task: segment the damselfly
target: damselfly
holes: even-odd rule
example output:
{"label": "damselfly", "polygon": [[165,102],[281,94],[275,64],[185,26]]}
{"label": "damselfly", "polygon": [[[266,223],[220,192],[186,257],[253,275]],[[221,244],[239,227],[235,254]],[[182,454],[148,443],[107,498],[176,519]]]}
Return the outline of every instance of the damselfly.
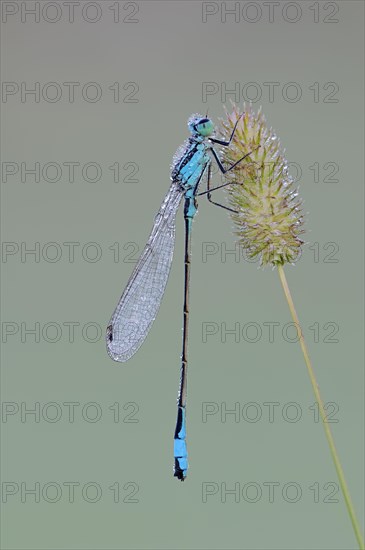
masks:
{"label": "damselfly", "polygon": [[[239,119],[236,123],[229,140],[225,141],[213,137],[214,127],[212,121],[208,118],[194,113],[188,120],[188,125],[191,135],[178,150],[174,157],[171,176],[171,186],[156,216],[149,239],[137,263],[108,325],[106,334],[107,350],[111,358],[116,361],[124,362],[134,355],[145,339],[157,314],[166,286],[172,260],[175,237],[175,221],[177,210],[184,196],[185,239],[183,327],[183,345],[182,349],[180,381],[178,397],[178,411],[174,439],[174,476],[181,480],[185,479],[188,467],[186,443],[186,427],[187,355],[189,305],[189,286],[191,247],[191,235],[192,223],[197,210],[196,196],[206,195],[210,202],[227,210],[231,209],[212,200],[211,192],[231,184],[227,183],[210,188],[211,172],[211,165],[213,158],[223,174],[230,171],[250,153],[225,170],[215,149],[214,144],[227,147],[231,144]],[[207,170],[207,190],[199,193],[198,189],[203,175]]]}

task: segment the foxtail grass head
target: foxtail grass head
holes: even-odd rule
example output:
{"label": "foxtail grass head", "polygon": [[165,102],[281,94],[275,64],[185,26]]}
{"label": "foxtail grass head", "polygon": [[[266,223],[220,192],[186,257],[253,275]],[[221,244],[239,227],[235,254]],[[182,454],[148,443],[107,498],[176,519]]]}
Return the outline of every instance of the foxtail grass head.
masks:
{"label": "foxtail grass head", "polygon": [[293,185],[293,179],[289,174],[286,160],[278,138],[272,129],[267,126],[265,118],[261,111],[254,113],[250,107],[244,107],[243,114],[234,104],[233,110],[220,124],[220,130],[225,139],[229,139],[235,124],[239,118],[233,141],[229,147],[222,148],[222,155],[227,166],[235,163],[245,155],[251,153],[227,174],[227,181],[233,181],[233,185],[227,187],[230,206],[235,212],[232,214],[240,244],[245,250],[249,258],[259,258],[261,266],[270,265],[275,266],[294,262],[300,255],[303,242],[300,237],[303,232],[303,218],[301,212],[301,202]]}

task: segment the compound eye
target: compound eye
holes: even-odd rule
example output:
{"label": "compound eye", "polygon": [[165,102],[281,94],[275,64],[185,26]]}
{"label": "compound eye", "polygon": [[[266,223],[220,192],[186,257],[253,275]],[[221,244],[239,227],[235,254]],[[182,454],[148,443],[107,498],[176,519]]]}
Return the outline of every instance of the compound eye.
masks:
{"label": "compound eye", "polygon": [[206,137],[212,134],[214,130],[213,122],[209,119],[203,119],[197,123],[196,126],[197,132],[201,135],[205,137]]}

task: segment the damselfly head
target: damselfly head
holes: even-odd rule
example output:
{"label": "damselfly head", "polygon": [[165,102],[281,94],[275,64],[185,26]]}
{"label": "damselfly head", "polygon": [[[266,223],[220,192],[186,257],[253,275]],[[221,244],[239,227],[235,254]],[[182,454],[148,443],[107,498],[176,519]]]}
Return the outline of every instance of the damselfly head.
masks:
{"label": "damselfly head", "polygon": [[194,135],[199,135],[205,137],[212,135],[214,131],[214,126],[212,120],[206,117],[202,117],[200,114],[195,114],[190,117],[188,121],[188,125],[190,132]]}

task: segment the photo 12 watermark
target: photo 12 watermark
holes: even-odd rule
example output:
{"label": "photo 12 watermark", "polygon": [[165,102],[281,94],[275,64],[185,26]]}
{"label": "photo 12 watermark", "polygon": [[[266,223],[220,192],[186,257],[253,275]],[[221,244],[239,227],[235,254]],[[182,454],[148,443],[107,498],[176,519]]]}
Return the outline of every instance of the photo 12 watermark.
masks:
{"label": "photo 12 watermark", "polygon": [[[321,421],[318,402],[311,403],[306,406],[295,401],[288,401],[284,403],[277,401],[268,401],[260,402],[256,401],[238,402],[240,401],[226,403],[226,401],[219,402],[209,401],[203,401],[201,408],[201,420],[203,424],[211,423],[215,424],[250,423],[248,424],[265,423],[273,424],[276,423],[286,423],[293,424],[301,421],[312,420],[315,424]],[[339,423],[339,417],[338,416],[340,408],[338,403],[334,402],[328,402],[324,404],[324,408],[326,415],[326,422],[331,423]]]}
{"label": "photo 12 watermark", "polygon": [[315,344],[339,344],[340,326],[337,321],[313,321],[307,326],[300,326],[293,322],[284,323],[272,320],[259,321],[255,320],[249,320],[247,321],[203,321],[201,325],[201,340],[204,345],[210,342],[219,342],[223,344],[239,344],[246,343],[250,344],[265,343],[273,344],[285,342],[288,343],[298,343],[303,335],[307,341],[310,341]]}
{"label": "photo 12 watermark", "polygon": [[296,2],[290,1],[204,1],[201,5],[201,18],[202,22],[207,24],[217,22],[228,24],[236,23],[245,24],[272,23],[285,23],[289,24],[298,23],[306,23],[310,22],[315,23],[336,24],[340,22],[339,11],[340,13],[340,5],[338,2],[324,1],[317,2],[305,1]]}
{"label": "photo 12 watermark", "polygon": [[280,504],[285,503],[292,504],[296,504],[301,502],[314,503],[336,504],[340,502],[340,491],[338,483],[331,481],[320,482],[318,481],[313,481],[307,484],[300,482],[291,480],[285,481],[249,481],[245,482],[239,481],[203,481],[201,487],[201,500],[204,504],[218,502],[222,504],[231,503],[239,504],[240,503],[254,504],[261,503]]}
{"label": "photo 12 watermark", "polygon": [[115,481],[107,485],[104,483],[96,481],[49,481],[45,482],[41,481],[26,481],[3,481],[1,484],[1,500],[3,504],[13,504],[17,502],[24,504],[42,504],[47,503],[52,504],[60,502],[67,504],[82,503],[93,504],[105,501],[117,504],[138,504],[140,501],[140,484],[134,481],[121,482]]}
{"label": "photo 12 watermark", "polygon": [[45,184],[53,184],[58,183],[75,184],[86,183],[90,184],[101,183],[104,185],[108,183],[116,183],[135,184],[140,183],[139,174],[140,169],[139,164],[133,161],[119,162],[121,161],[113,161],[106,165],[100,162],[92,161],[83,162],[76,160],[71,160],[59,161],[51,160],[47,162],[34,161],[32,162],[26,161],[3,161],[1,164],[1,179],[2,183],[12,185],[17,183],[26,184],[36,183]]}
{"label": "photo 12 watermark", "polygon": [[[261,261],[258,257],[251,257],[245,248],[239,243],[233,243],[209,241],[203,241],[201,244],[201,259],[202,263],[223,263],[238,264],[242,263],[257,264]],[[320,263],[327,264],[338,264],[340,261],[340,247],[339,243],[332,241],[321,243],[316,241],[307,243],[306,246],[299,250],[297,256],[294,260],[296,264],[299,260],[316,264]]]}
{"label": "photo 12 watermark", "polygon": [[100,22],[129,23],[135,24],[140,22],[140,2],[116,0],[112,1],[89,1],[85,0],[73,1],[60,0],[52,1],[35,1],[31,0],[19,1],[7,1],[3,0],[1,3],[1,19],[3,24],[13,24],[17,23],[26,24],[37,24],[41,23],[46,24],[72,24],[76,22],[83,22],[89,24],[95,24]]}
{"label": "photo 12 watermark", "polygon": [[1,249],[1,263],[18,263],[22,264],[29,263],[35,264],[48,263],[55,263],[62,262],[71,264],[80,263],[94,264],[103,260],[107,260],[116,263],[136,264],[142,247],[134,241],[124,243],[116,242],[109,244],[94,242],[67,241],[61,242],[51,241],[42,243],[38,241],[32,243],[23,241],[19,242],[11,241],[3,241]]}
{"label": "photo 12 watermark", "polygon": [[[320,161],[316,160],[303,163],[292,160],[287,162],[282,172],[283,178],[290,174],[293,184],[301,182],[305,182],[306,185],[311,183],[320,184],[336,184],[340,183],[339,175],[340,171],[340,166],[338,161]],[[217,166],[213,165],[211,171],[212,176],[219,179],[222,183],[226,183],[225,177]],[[267,169],[274,168],[274,162],[267,161],[256,166],[259,173]],[[243,181],[247,173],[247,166],[251,163],[243,163],[242,167],[236,170],[237,178],[241,175]]]}
{"label": "photo 12 watermark", "polygon": [[260,102],[275,103],[277,102],[296,103],[300,101],[305,101],[313,103],[336,104],[340,103],[340,85],[336,82],[331,81],[325,82],[307,82],[309,83],[290,81],[286,82],[272,81],[256,82],[258,81],[242,82],[239,81],[225,82],[206,81],[201,83],[201,99],[204,104],[213,96],[218,96],[221,102],[225,103],[231,100],[238,104],[242,102],[255,103]]}
{"label": "photo 12 watermark", "polygon": [[3,81],[1,89],[1,102],[10,104],[19,103],[37,104],[42,103],[52,104],[60,102],[72,104],[85,102],[89,104],[93,104],[98,103],[103,100],[109,103],[120,104],[120,103],[131,104],[139,103],[140,99],[139,95],[140,89],[139,84],[131,81],[121,83],[117,81],[113,83],[102,83],[94,81],[87,82],[71,81],[58,82],[54,81],[47,82]]}
{"label": "photo 12 watermark", "polygon": [[1,405],[1,423],[12,426],[16,423],[22,423],[39,424],[45,422],[49,424],[62,423],[76,424],[81,423],[95,424],[103,422],[110,422],[116,424],[137,424],[141,421],[139,416],[140,408],[139,404],[134,401],[130,401],[125,403],[116,402],[109,404],[94,401],[86,402],[71,400],[66,400],[62,401],[39,402],[11,401],[3,401]]}

